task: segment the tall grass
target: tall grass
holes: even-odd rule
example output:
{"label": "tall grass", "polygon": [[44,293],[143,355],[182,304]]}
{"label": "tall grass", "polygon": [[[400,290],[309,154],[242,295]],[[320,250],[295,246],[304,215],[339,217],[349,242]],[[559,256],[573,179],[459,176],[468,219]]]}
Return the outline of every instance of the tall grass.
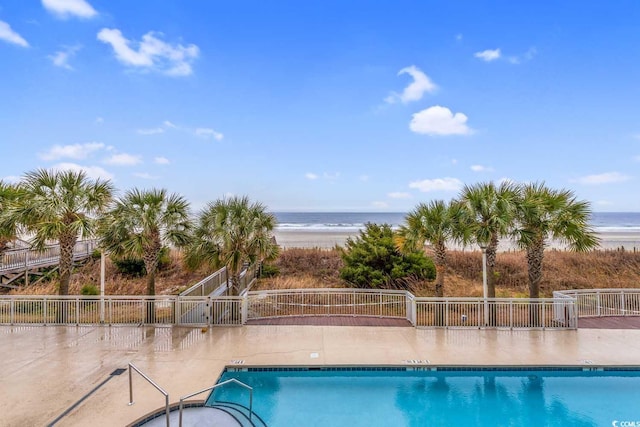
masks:
{"label": "tall grass", "polygon": [[[640,288],[640,253],[617,251],[598,251],[586,253],[576,253],[553,250],[548,250],[545,254],[541,287],[541,297],[551,297],[553,290],[603,288]],[[260,279],[254,290],[279,289],[348,287],[339,277],[339,270],[343,266],[339,251],[332,249],[289,249],[282,251],[278,259],[272,262],[279,271],[278,276]],[[449,251],[448,256],[448,265],[445,289],[445,296],[482,296],[482,259],[480,251]],[[497,255],[496,275],[496,288],[498,297],[528,296],[528,280],[526,259],[523,251],[501,252]],[[204,270],[189,272],[183,268],[180,253],[172,252],[170,266],[159,273],[156,282],[157,294],[175,294],[200,280],[212,271]],[[145,277],[135,278],[120,275],[111,263],[107,261],[106,280],[106,295],[144,295],[146,288]],[[90,260],[87,264],[77,269],[73,275],[70,294],[79,294],[83,285],[90,284],[99,286],[100,274],[100,260]],[[18,294],[56,294],[56,286],[53,281],[23,288],[12,292]],[[410,289],[418,296],[434,296],[434,283],[415,283],[411,284]]]}

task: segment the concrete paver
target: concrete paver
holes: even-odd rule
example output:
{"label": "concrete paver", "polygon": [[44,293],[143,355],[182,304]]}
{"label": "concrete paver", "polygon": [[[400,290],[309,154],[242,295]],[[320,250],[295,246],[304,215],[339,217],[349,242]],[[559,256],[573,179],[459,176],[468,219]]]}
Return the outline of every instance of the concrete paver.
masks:
{"label": "concrete paver", "polygon": [[[126,368],[130,361],[168,391],[171,402],[177,402],[181,396],[209,387],[216,382],[224,367],[238,360],[245,365],[298,365],[302,366],[331,365],[403,365],[416,360],[436,365],[640,365],[640,330],[583,329],[575,331],[437,330],[405,327],[267,326],[213,328],[204,333],[199,329],[172,327],[42,327],[0,326],[0,425],[7,426],[44,425],[54,419],[109,376],[116,368]],[[163,405],[164,397],[134,372],[134,405],[129,406],[128,372],[112,378],[59,422],[56,426],[104,426],[125,425]]]}

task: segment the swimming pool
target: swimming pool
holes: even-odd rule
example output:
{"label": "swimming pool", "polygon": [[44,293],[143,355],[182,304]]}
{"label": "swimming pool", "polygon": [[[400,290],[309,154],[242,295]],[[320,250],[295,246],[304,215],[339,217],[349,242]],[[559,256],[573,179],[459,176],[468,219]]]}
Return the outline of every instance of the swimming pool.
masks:
{"label": "swimming pool", "polygon": [[[311,426],[471,426],[604,426],[633,422],[640,427],[640,370],[619,368],[584,368],[578,367],[556,368],[433,368],[393,367],[375,368],[337,367],[332,368],[228,368],[221,376],[219,382],[234,378],[253,387],[253,411],[270,427]],[[207,406],[219,402],[234,402],[246,405],[249,399],[248,390],[230,383],[216,390],[208,397]]]}

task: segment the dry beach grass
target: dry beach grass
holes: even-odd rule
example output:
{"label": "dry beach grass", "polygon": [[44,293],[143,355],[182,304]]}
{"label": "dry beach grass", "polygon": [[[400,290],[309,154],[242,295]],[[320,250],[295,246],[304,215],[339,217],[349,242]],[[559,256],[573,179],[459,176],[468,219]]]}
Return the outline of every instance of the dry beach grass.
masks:
{"label": "dry beach grass", "polygon": [[[545,253],[544,275],[541,287],[541,296],[551,297],[553,290],[599,288],[640,288],[640,253],[616,250],[576,253],[554,250],[550,250]],[[339,270],[343,263],[337,249],[310,249],[297,248],[283,250],[279,258],[272,263],[280,273],[276,276],[259,280],[254,290],[274,289],[317,288],[348,287],[339,277]],[[448,255],[448,265],[445,289],[445,296],[482,296],[482,272],[481,255],[479,251],[450,251]],[[497,257],[496,276],[497,297],[528,297],[528,284],[526,260],[523,251],[500,252]],[[203,269],[195,272],[189,272],[183,267],[179,253],[172,253],[170,266],[159,272],[156,281],[157,294],[175,294],[200,280],[212,271]],[[108,260],[106,272],[105,288],[108,295],[143,295],[146,290],[145,277],[130,277],[119,273]],[[99,285],[100,271],[100,261],[93,258],[74,272],[70,294],[78,294],[84,284]],[[42,282],[10,292],[14,294],[56,294],[55,282]],[[434,292],[434,283],[415,283],[410,289],[419,296],[432,296]]]}

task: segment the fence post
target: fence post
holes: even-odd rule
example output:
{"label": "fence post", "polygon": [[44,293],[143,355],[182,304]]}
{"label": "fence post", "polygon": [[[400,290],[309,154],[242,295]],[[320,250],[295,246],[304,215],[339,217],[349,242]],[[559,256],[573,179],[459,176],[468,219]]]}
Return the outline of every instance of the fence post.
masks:
{"label": "fence post", "polygon": [[241,310],[242,314],[241,315],[241,323],[242,325],[246,324],[246,323],[248,319],[248,306],[249,302],[248,291],[244,296],[241,301]]}
{"label": "fence post", "polygon": [[15,299],[12,298],[10,302],[10,324],[13,325],[15,320]]}
{"label": "fence post", "polygon": [[174,302],[174,322],[177,326],[181,324],[181,315],[182,317],[181,308],[181,299],[179,295],[175,297]]}
{"label": "fence post", "polygon": [[447,299],[445,303],[445,328],[448,328],[449,324],[449,300]]}
{"label": "fence post", "polygon": [[546,311],[546,302],[543,302],[542,305],[542,328],[544,331],[545,327]]}
{"label": "fence post", "polygon": [[47,314],[48,316],[47,309],[48,303],[46,297],[43,297],[43,323],[46,327],[47,323]]}
{"label": "fence post", "polygon": [[621,305],[622,315],[624,316],[628,315],[625,313],[627,313],[625,301],[625,295],[624,291],[620,291],[621,297]]}
{"label": "fence post", "polygon": [[80,319],[79,317],[80,315],[80,301],[78,297],[76,297],[76,326],[78,326],[80,322],[79,323]]}
{"label": "fence post", "polygon": [[601,309],[600,304],[601,306],[600,296],[600,292],[598,291],[596,291],[596,296],[597,312],[597,316],[600,316],[601,314]]}
{"label": "fence post", "polygon": [[509,304],[509,321],[510,329],[513,329],[513,301],[514,300],[510,299]]}

